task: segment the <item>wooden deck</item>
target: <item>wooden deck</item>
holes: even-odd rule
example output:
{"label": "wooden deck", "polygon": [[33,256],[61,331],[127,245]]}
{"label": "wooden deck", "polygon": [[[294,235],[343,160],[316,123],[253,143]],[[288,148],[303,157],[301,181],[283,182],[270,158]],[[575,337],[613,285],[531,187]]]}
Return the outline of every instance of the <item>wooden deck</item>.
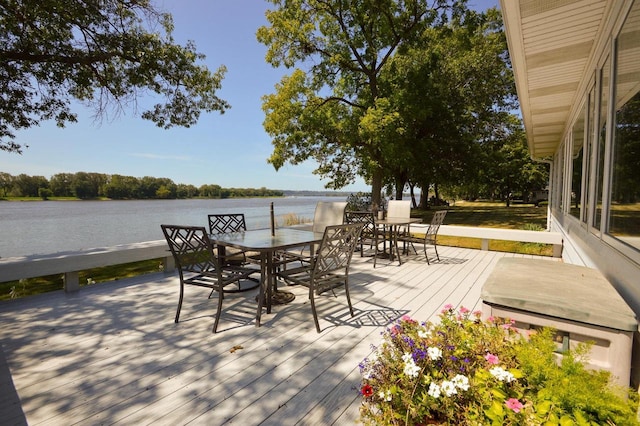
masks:
{"label": "wooden deck", "polygon": [[427,266],[423,256],[410,258],[403,266],[379,260],[375,270],[370,259],[354,255],[351,273],[351,295],[356,315],[350,318],[343,291],[317,298],[322,334],[316,333],[304,288],[288,287],[297,297],[290,305],[275,307],[271,315],[263,314],[261,328],[255,328],[255,291],[231,295],[226,299],[218,334],[212,334],[214,303],[207,299],[207,289],[188,288],[179,325],[173,322],[178,295],[177,277],[157,274],[87,287],[72,295],[58,292],[0,304],[0,419],[1,424],[59,425],[86,424],[198,424],[279,425],[300,424],[319,425],[356,423],[359,415],[359,362],[371,352],[371,345],[378,344],[385,326],[406,313],[418,320],[433,319],[446,303],[478,310],[481,287],[499,257],[521,255],[446,247],[439,248],[441,261]]}

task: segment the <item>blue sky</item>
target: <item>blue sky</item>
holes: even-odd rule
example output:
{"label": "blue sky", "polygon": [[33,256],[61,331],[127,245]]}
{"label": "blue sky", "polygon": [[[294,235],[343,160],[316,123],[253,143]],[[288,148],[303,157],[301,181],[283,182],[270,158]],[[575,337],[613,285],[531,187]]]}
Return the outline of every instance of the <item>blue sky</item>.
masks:
{"label": "blue sky", "polygon": [[[271,139],[263,129],[264,114],[261,108],[261,96],[274,92],[274,86],[287,71],[273,68],[263,60],[267,48],[256,41],[255,34],[258,27],[267,23],[264,14],[271,4],[256,0],[167,0],[155,3],[174,16],[174,39],[181,44],[194,39],[198,51],[206,55],[205,63],[214,71],[223,63],[228,70],[218,95],[232,105],[225,114],[214,113],[201,115],[199,123],[191,128],[160,129],[150,122],[139,118],[140,112],[129,108],[118,116],[106,119],[99,123],[92,118],[93,110],[78,105],[79,122],[60,130],[51,122],[17,133],[17,143],[29,145],[20,156],[0,151],[0,171],[12,174],[42,175],[48,178],[57,173],[93,172],[141,177],[146,176],[170,178],[175,182],[194,185],[217,184],[226,187],[261,188],[296,190],[323,190],[325,182],[311,172],[316,166],[310,162],[296,166],[286,165],[277,172],[267,161],[272,151]],[[499,5],[499,0],[469,0],[470,7],[480,10]],[[366,191],[371,190],[361,179],[342,190],[349,191]]]}

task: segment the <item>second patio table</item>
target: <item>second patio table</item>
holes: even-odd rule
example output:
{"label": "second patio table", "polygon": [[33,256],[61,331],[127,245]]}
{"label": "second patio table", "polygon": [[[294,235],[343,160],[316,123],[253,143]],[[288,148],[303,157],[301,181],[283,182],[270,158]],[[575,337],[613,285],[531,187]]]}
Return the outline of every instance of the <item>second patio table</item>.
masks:
{"label": "second patio table", "polygon": [[[422,219],[416,218],[394,217],[387,217],[384,219],[375,219],[376,226],[383,226],[383,238],[384,236],[383,245],[386,240],[386,229],[388,226],[390,230],[389,234],[390,240],[389,244],[390,248],[389,258],[392,262],[394,259],[394,248],[400,265],[403,265],[398,246],[398,233],[401,226],[408,226],[412,223],[420,223]],[[386,249],[386,244],[384,246]]]}
{"label": "second patio table", "polygon": [[274,268],[273,259],[275,253],[279,251],[297,247],[310,246],[312,260],[314,255],[314,246],[322,241],[323,234],[310,231],[291,228],[279,228],[272,233],[271,229],[250,230],[209,235],[212,243],[224,247],[232,247],[247,251],[260,252],[261,276],[261,284],[258,299],[258,308],[256,318],[256,326],[260,326],[260,321],[263,304],[266,295],[267,314],[271,312],[272,298],[272,290],[275,286]]}

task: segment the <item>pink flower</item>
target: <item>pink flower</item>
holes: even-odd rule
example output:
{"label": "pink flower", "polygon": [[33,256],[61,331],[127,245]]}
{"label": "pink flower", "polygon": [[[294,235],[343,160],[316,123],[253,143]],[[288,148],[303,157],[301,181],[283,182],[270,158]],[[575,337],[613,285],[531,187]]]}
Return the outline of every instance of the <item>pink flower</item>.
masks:
{"label": "pink flower", "polygon": [[465,314],[471,311],[467,308],[463,306],[461,306],[459,310],[460,313]]}
{"label": "pink flower", "polygon": [[409,315],[403,315],[400,320],[411,323],[416,323],[416,321],[412,319]]}
{"label": "pink flower", "polygon": [[489,364],[496,365],[499,363],[499,360],[497,356],[493,354],[489,353],[488,352],[485,356],[485,358]]}
{"label": "pink flower", "polygon": [[495,317],[491,316],[489,316],[486,321],[489,323],[491,323],[495,322]]}
{"label": "pink flower", "polygon": [[482,311],[478,310],[477,310],[473,312],[473,315],[478,318],[480,318],[482,315]]}
{"label": "pink flower", "polygon": [[520,412],[520,411],[523,407],[523,405],[519,400],[514,398],[509,398],[505,403],[507,407],[516,413]]}
{"label": "pink flower", "polygon": [[453,309],[453,305],[451,304],[446,304],[443,308],[442,313],[445,313]]}

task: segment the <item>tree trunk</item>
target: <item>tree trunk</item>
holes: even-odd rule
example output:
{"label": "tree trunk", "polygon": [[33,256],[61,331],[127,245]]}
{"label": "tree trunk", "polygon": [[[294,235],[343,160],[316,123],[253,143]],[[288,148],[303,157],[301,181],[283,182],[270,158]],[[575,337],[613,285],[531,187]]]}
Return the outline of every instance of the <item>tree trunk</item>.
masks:
{"label": "tree trunk", "polygon": [[377,214],[377,212],[380,206],[381,202],[382,179],[383,175],[382,170],[378,169],[373,172],[372,181],[372,186],[371,195],[372,205],[371,207],[373,212]]}
{"label": "tree trunk", "polygon": [[426,211],[427,206],[427,202],[428,192],[427,190],[426,194],[424,188],[428,188],[430,186],[426,185],[421,185],[420,199],[419,208]]}

